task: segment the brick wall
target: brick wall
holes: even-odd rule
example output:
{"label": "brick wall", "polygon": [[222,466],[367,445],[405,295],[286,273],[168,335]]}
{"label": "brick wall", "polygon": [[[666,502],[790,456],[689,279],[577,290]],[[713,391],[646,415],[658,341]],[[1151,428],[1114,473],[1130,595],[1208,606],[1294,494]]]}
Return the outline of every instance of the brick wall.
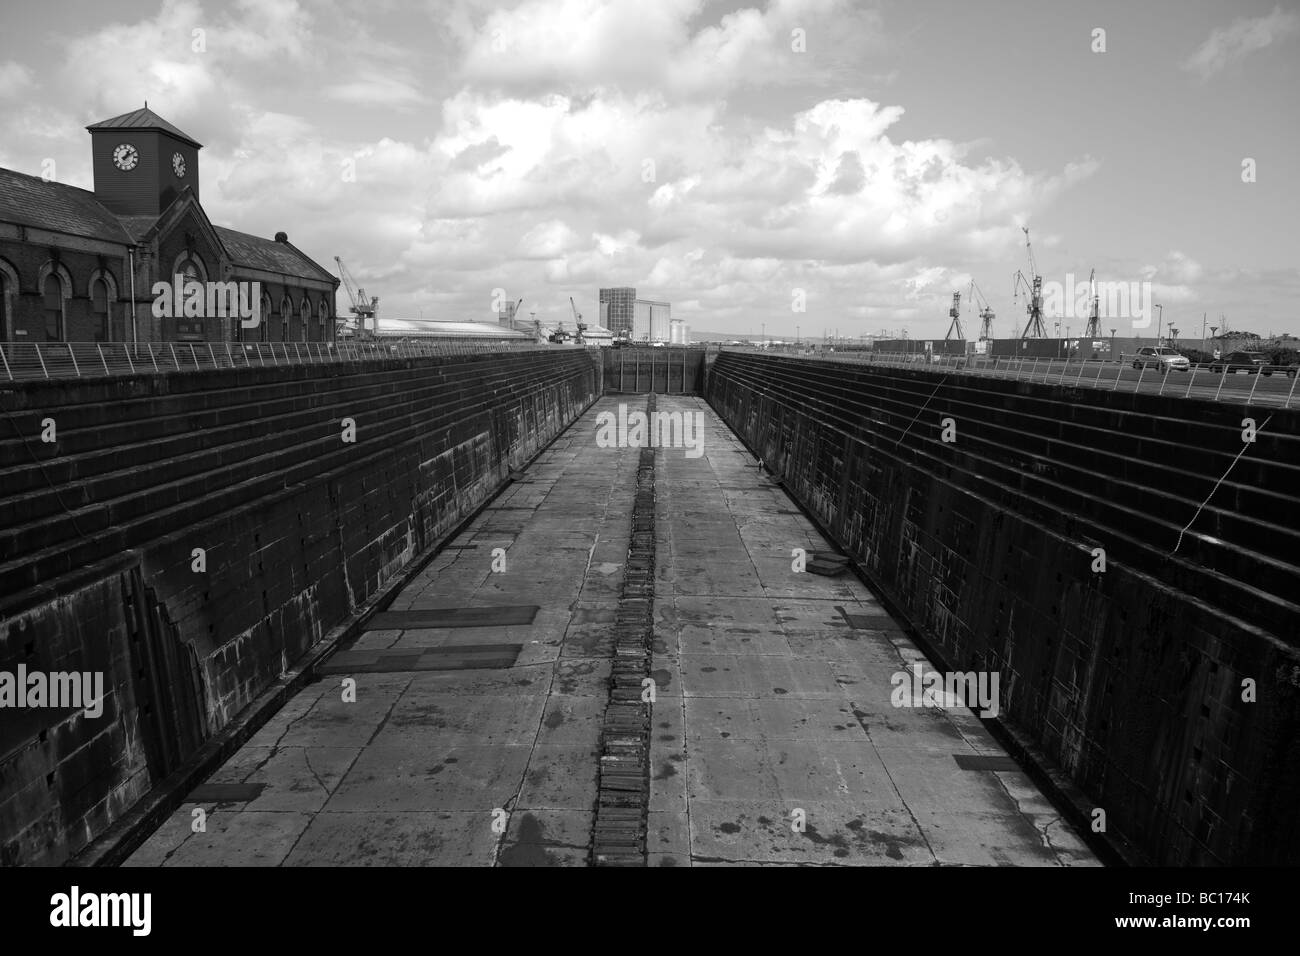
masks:
{"label": "brick wall", "polygon": [[[203,373],[20,386],[7,399],[11,427],[29,438],[27,446],[8,434],[0,438],[5,461],[41,460],[11,469],[0,504],[0,669],[103,670],[110,702],[99,719],[44,710],[7,713],[0,741],[0,863],[59,863],[75,853],[212,734],[220,730],[291,664],[375,595],[500,486],[510,466],[521,464],[572,422],[599,392],[599,371],[585,350]],[[34,438],[46,416],[58,421],[59,442],[47,447]],[[341,419],[355,419],[356,442],[342,442]],[[206,572],[192,569],[195,548],[206,552]]]}
{"label": "brick wall", "polygon": [[[1294,810],[1300,799],[1300,616],[1296,612],[1300,516],[1300,414],[1167,398],[722,353],[711,368],[706,397],[723,418],[782,477],[789,492],[812,512],[918,631],[944,668],[1000,673],[1002,721],[1066,774],[1107,817],[1108,835],[1139,857],[1163,865],[1296,863],[1300,853]],[[1249,413],[1270,421],[1173,554],[1180,530],[1242,449],[1241,418]],[[955,442],[942,441],[943,419],[956,423]],[[1106,572],[1093,572],[1097,546],[1106,550]],[[1256,702],[1243,701],[1243,680],[1256,682]]]}

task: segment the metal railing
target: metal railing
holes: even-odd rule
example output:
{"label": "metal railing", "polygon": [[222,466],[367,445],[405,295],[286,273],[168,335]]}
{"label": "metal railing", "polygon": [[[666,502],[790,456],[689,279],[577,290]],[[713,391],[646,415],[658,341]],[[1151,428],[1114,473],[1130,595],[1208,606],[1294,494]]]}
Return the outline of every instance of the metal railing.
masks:
{"label": "metal railing", "polygon": [[[956,354],[879,352],[868,350],[851,352],[803,354],[777,353],[799,358],[890,367],[903,367],[948,374],[959,373],[1058,385],[1128,391],[1289,408],[1293,401],[1300,405],[1295,389],[1300,380],[1295,368],[1275,366],[1268,370],[1272,374],[1219,371],[1224,365],[1192,364],[1187,371],[1164,371],[1152,365],[1133,366],[1135,355],[1121,356],[1118,361],[1084,359],[1008,357]],[[761,354],[752,348],[725,346],[720,350],[748,354]]]}
{"label": "metal railing", "polygon": [[555,348],[563,347],[513,340],[400,340],[350,343],[290,342],[252,343],[230,342],[84,343],[0,343],[0,377],[9,382],[208,370],[242,367],[266,367],[484,353]]}

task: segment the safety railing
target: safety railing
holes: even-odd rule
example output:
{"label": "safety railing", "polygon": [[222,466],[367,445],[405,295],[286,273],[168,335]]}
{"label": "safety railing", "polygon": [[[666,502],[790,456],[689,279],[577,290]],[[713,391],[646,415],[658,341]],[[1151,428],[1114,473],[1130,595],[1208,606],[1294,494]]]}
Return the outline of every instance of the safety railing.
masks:
{"label": "safety railing", "polygon": [[[1011,357],[916,352],[906,353],[867,350],[850,352],[776,353],[824,361],[911,368],[947,374],[960,373],[1059,385],[1129,391],[1289,408],[1293,402],[1300,406],[1296,387],[1300,380],[1295,366],[1270,366],[1255,372],[1225,369],[1223,365],[1193,364],[1186,370],[1164,370],[1153,363],[1136,362],[1136,355],[1121,355],[1118,361],[1071,358]],[[722,351],[755,354],[754,348],[723,346]]]}
{"label": "safety railing", "polygon": [[88,343],[0,343],[0,377],[11,382],[49,379],[82,378],[250,367],[266,367],[515,351],[564,347],[515,340],[399,340],[355,343],[285,342],[256,343],[224,342]]}

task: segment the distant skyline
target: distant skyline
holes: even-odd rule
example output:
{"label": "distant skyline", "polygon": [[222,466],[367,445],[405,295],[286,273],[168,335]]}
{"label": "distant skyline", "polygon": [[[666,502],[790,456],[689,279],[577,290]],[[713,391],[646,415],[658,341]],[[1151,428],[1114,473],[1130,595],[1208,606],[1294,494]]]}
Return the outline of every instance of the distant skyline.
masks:
{"label": "distant skyline", "polygon": [[[598,315],[597,288],[632,285],[694,328],[725,334],[782,337],[856,336],[906,328],[911,337],[943,337],[954,290],[966,296],[972,277],[997,313],[995,335],[1019,334],[1025,311],[1012,301],[1012,273],[1028,269],[1022,227],[1028,225],[1039,269],[1047,280],[1145,282],[1183,338],[1199,337],[1203,318],[1249,331],[1299,334],[1300,129],[1293,104],[1300,85],[1300,6],[1292,0],[1102,0],[1094,2],[776,0],[752,4],[695,0],[432,0],[426,3],[154,0],[70,1],[0,9],[0,166],[38,175],[52,159],[58,181],[91,188],[89,123],[148,105],[201,143],[202,204],[216,223],[269,237],[280,231],[327,268],[338,254],[388,317],[492,321],[497,303],[520,298],[548,324],[570,317],[569,295],[588,318]],[[970,338],[979,325],[973,308],[962,315]]]}

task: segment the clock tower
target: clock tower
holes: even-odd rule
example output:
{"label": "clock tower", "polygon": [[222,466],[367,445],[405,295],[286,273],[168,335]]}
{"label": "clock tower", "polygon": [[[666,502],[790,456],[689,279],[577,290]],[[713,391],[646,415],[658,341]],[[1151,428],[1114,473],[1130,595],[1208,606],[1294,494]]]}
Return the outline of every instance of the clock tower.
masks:
{"label": "clock tower", "polygon": [[144,106],[144,108],[87,126],[92,138],[92,160],[95,196],[106,208],[118,215],[159,216],[188,185],[199,199],[198,152],[203,146]]}

